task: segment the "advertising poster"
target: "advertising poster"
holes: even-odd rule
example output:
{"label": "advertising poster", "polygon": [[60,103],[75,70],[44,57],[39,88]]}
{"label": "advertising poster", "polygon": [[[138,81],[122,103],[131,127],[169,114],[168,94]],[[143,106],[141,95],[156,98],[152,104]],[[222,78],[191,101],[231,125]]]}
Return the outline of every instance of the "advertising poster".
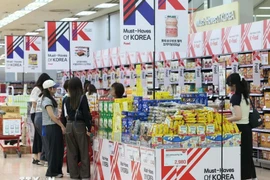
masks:
{"label": "advertising poster", "polygon": [[4,137],[6,134],[7,136],[10,135],[21,135],[21,120],[19,119],[10,119],[6,120],[3,120],[3,133]]}
{"label": "advertising poster", "polygon": [[24,64],[25,72],[31,72],[33,73],[42,72],[42,37],[32,36],[24,36],[24,54],[25,52],[24,59]]}
{"label": "advertising poster", "polygon": [[210,56],[214,55],[221,54],[221,49],[222,51],[221,44],[221,30],[219,29],[217,30],[213,30],[205,32],[204,33],[205,42],[203,43],[205,44],[204,51],[204,55],[206,56]]}
{"label": "advertising poster", "polygon": [[156,29],[155,27],[156,35],[156,51],[176,52],[175,51],[185,52],[187,48],[188,34],[188,0],[176,0],[172,1],[160,0],[155,3],[156,7],[155,7]]}
{"label": "advertising poster", "polygon": [[204,51],[203,52],[204,42],[204,33],[202,32],[198,32],[200,33],[190,34],[189,33],[188,40],[188,57],[197,57],[202,56]]}
{"label": "advertising poster", "polygon": [[264,20],[263,23],[263,49],[269,49],[270,47],[270,20]]}
{"label": "advertising poster", "polygon": [[134,52],[139,51],[154,51],[154,27],[155,23],[154,0],[120,0],[120,46],[126,50],[124,51],[130,51]]}
{"label": "advertising poster", "polygon": [[222,29],[222,54],[232,53],[234,52],[238,52],[240,51],[241,37],[241,25],[237,25],[239,26],[234,26]]}
{"label": "advertising poster", "polygon": [[23,64],[24,60],[24,37],[22,36],[5,36],[5,52],[6,56],[5,61],[5,72],[24,72]]}
{"label": "advertising poster", "polygon": [[241,34],[242,38],[241,45],[241,51],[248,51],[257,50],[261,50],[263,45],[263,21],[261,21],[257,22],[244,24],[241,25]]}
{"label": "advertising poster", "polygon": [[46,65],[46,69],[49,70],[55,70],[70,69],[69,65],[70,41],[70,22],[45,22],[45,45]]}
{"label": "advertising poster", "polygon": [[93,22],[70,22],[70,25],[71,29],[70,33],[71,41],[70,39],[71,69],[74,70],[79,70],[92,69],[93,67],[93,60],[92,56],[93,48]]}

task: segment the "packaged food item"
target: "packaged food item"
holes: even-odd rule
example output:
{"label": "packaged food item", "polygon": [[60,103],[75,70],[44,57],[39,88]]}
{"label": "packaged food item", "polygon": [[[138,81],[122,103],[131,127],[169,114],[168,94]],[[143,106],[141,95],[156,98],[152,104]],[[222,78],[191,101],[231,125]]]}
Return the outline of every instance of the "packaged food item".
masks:
{"label": "packaged food item", "polygon": [[189,124],[187,125],[188,127],[188,135],[196,135],[197,133],[197,128],[195,124]]}
{"label": "packaged food item", "polygon": [[198,125],[197,128],[197,134],[200,135],[205,135],[206,134],[206,130],[204,125]]}
{"label": "packaged food item", "polygon": [[207,124],[206,127],[206,134],[209,135],[216,133],[215,132],[215,125],[213,124]]}

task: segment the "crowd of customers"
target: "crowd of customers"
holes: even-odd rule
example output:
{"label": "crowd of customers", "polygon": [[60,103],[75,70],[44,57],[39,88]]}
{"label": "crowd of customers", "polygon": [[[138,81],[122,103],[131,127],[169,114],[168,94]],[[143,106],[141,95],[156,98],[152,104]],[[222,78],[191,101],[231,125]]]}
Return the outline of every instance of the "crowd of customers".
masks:
{"label": "crowd of customers", "polygon": [[[66,81],[63,86],[65,94],[62,98],[62,107],[59,108],[59,103],[56,99],[55,94],[59,85],[47,74],[43,72],[38,79],[35,86],[30,95],[30,101],[32,102],[31,113],[31,119],[35,128],[34,140],[32,149],[33,157],[33,164],[47,167],[46,177],[52,177],[59,178],[63,177],[63,173],[62,169],[63,165],[64,149],[64,143],[67,148],[67,157],[66,161],[67,165],[67,172],[71,179],[90,179],[90,168],[89,145],[91,135],[92,119],[87,97],[89,95],[95,95],[100,98],[94,85],[88,81],[83,85],[80,79],[76,77]],[[106,96],[109,98],[122,98],[124,93],[124,86],[120,83],[114,83],[111,87],[110,91]],[[59,109],[61,109],[61,113],[59,113]]]}

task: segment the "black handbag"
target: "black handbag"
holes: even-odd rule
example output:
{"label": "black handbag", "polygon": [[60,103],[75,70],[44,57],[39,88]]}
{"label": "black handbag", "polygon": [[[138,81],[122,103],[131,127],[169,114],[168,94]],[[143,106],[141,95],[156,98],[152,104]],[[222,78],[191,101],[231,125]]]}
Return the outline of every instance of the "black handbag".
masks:
{"label": "black handbag", "polygon": [[254,104],[250,98],[250,102],[252,106],[252,112],[249,113],[249,123],[251,127],[252,128],[256,128],[262,125],[263,123],[262,119],[261,118],[259,113],[255,107]]}

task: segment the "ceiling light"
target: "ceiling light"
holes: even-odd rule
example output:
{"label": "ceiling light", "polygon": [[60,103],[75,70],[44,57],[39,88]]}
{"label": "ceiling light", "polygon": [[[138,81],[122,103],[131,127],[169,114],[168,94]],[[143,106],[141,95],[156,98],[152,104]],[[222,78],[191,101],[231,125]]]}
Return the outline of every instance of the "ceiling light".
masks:
{"label": "ceiling light", "polygon": [[261,18],[266,17],[264,18],[270,17],[270,15],[255,15],[255,17],[263,17]]}
{"label": "ceiling light", "polygon": [[78,16],[88,16],[93,14],[97,12],[95,11],[83,11],[75,15]]}
{"label": "ceiling light", "polygon": [[46,30],[44,28],[41,28],[34,31],[39,32]]}
{"label": "ceiling light", "polygon": [[24,35],[27,35],[32,36],[40,34],[37,32],[29,32]]}
{"label": "ceiling light", "polygon": [[270,9],[270,7],[260,7],[257,9],[268,10]]}
{"label": "ceiling light", "polygon": [[74,21],[78,19],[79,18],[64,18],[59,21]]}
{"label": "ceiling light", "polygon": [[96,6],[95,8],[109,8],[119,5],[116,3],[103,3],[101,4]]}

